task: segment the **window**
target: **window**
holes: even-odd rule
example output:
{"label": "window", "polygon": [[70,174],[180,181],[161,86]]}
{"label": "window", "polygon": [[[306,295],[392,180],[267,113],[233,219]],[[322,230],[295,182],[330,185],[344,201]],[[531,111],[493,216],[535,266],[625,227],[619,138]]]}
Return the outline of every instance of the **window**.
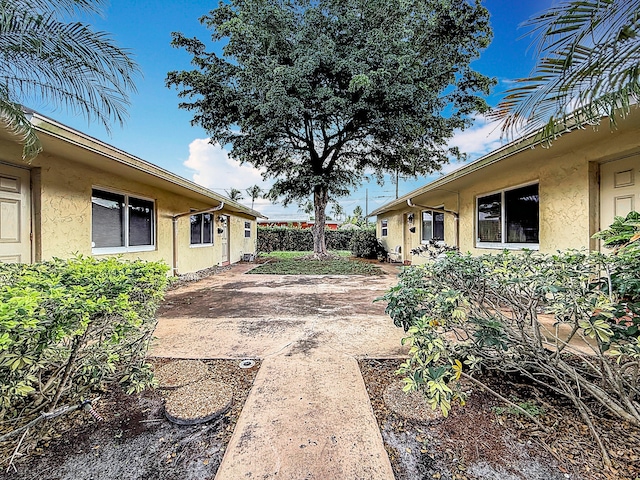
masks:
{"label": "window", "polygon": [[190,215],[190,245],[213,245],[213,213],[200,213],[202,214]]}
{"label": "window", "polygon": [[98,253],[116,253],[130,251],[148,250],[155,245],[155,206],[153,201],[97,189],[92,189],[92,249]]}
{"label": "window", "polygon": [[251,236],[251,222],[247,221],[245,221],[244,224],[244,237],[246,238],[250,238]]}
{"label": "window", "polygon": [[385,220],[381,220],[381,235],[382,237],[386,237],[388,234],[388,220],[384,219]]}
{"label": "window", "polygon": [[444,241],[444,213],[428,210],[422,212],[422,228],[421,239],[423,243],[425,243],[431,240],[437,240]]}
{"label": "window", "polygon": [[494,246],[502,248],[514,244],[526,244],[534,248],[539,242],[539,184],[533,184],[484,196],[477,199],[477,242],[483,246]]}

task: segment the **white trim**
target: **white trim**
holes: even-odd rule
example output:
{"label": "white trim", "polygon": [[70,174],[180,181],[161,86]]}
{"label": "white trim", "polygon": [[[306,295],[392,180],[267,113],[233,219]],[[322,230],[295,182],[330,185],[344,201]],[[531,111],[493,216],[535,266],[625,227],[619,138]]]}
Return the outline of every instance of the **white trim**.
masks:
{"label": "white trim", "polygon": [[[198,213],[194,213],[189,215],[189,248],[198,248],[202,247],[213,246],[215,242],[215,212],[202,212]],[[191,217],[195,216],[197,217],[201,217],[201,225],[202,227],[204,216],[208,214],[212,215],[211,216],[211,221],[210,225],[211,231],[211,236],[212,242],[192,243],[191,232]],[[201,229],[200,235],[201,239],[203,239],[205,231]]]}
{"label": "white trim", "polygon": [[99,255],[114,254],[131,253],[151,251],[156,251],[156,245],[143,245],[145,246],[123,247],[92,247],[92,254]]}
{"label": "white trim", "polygon": [[[92,254],[100,255],[113,254],[130,253],[150,251],[155,251],[157,247],[156,237],[157,233],[157,204],[155,199],[120,190],[104,187],[97,185],[92,185],[91,196],[93,199],[93,191],[97,190],[116,195],[120,195],[124,196],[126,205],[124,209],[124,237],[125,245],[116,247],[94,247],[92,242]],[[149,245],[141,245],[129,246],[129,198],[145,201],[152,203],[153,207],[151,231],[151,237],[152,243]],[[91,238],[93,238],[93,213],[91,219]]]}
{"label": "white trim", "polygon": [[[420,239],[421,245],[425,245],[429,243],[433,239],[433,235],[435,228],[435,213],[442,213],[443,217],[443,237],[444,235],[444,228],[445,224],[444,217],[444,212],[437,212],[433,209],[444,209],[444,204],[441,205],[436,207],[432,209],[427,208],[420,210],[420,227],[421,225],[420,234]],[[432,235],[430,240],[424,240],[423,235],[423,223],[424,225],[423,216],[423,212],[430,212],[432,216]],[[444,243],[444,237],[440,242]]]}
{"label": "white trim", "polygon": [[531,250],[535,251],[539,250],[539,243],[502,243],[488,242],[484,243],[476,241],[475,248],[482,249],[512,250]]}
{"label": "white trim", "polygon": [[[479,194],[475,196],[474,220],[474,229],[475,239],[474,246],[479,249],[522,250],[539,250],[539,241],[536,243],[510,243],[504,242],[506,235],[506,216],[505,193],[522,188],[534,185],[538,185],[538,205],[540,205],[539,199],[540,191],[540,184],[539,180],[524,183],[485,193]],[[478,204],[480,198],[497,194],[501,194],[501,199],[500,226],[502,242],[483,242],[478,239]],[[538,216],[538,240],[540,233],[540,221]]]}
{"label": "white trim", "polygon": [[207,243],[203,244],[191,244],[190,243],[189,248],[200,248],[213,247],[214,245],[214,243]]}

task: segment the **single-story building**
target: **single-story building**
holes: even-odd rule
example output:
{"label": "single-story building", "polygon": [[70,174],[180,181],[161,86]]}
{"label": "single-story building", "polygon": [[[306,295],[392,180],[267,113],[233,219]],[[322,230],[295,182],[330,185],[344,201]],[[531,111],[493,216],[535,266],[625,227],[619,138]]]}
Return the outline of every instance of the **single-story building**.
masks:
{"label": "single-story building", "polygon": [[535,139],[535,135],[512,142],[373,211],[370,216],[377,216],[377,234],[388,251],[398,253],[398,261],[424,263],[425,257],[412,255],[410,251],[434,239],[459,248],[463,252],[482,254],[504,249],[530,249],[548,253],[570,248],[600,250],[600,242],[591,238],[593,234],[609,226],[616,216],[624,216],[630,211],[640,209],[640,112],[635,108],[626,118],[618,120],[616,129],[610,129],[608,119],[604,119],[599,127],[573,130],[556,139],[549,148]]}
{"label": "single-story building", "polygon": [[43,149],[32,161],[23,161],[21,140],[8,128],[0,128],[0,261],[28,263],[47,260],[54,257],[66,258],[79,254],[100,257],[115,255],[128,259],[163,261],[171,267],[173,274],[182,274],[239,261],[246,254],[256,254],[256,218],[263,217],[259,213],[170,172],[30,110],[28,116],[40,139]]}

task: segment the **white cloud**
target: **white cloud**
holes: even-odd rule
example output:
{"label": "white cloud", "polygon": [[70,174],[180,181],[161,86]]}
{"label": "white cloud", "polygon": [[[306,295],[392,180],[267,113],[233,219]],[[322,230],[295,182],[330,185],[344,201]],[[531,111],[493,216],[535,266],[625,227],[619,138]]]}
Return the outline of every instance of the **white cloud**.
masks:
{"label": "white cloud", "polygon": [[465,130],[456,132],[453,138],[449,143],[449,146],[457,146],[462,152],[467,154],[469,158],[474,159],[490,152],[498,148],[502,145],[500,125],[495,122],[489,122],[483,117],[476,117],[473,126]]}
{"label": "white cloud", "polygon": [[[501,136],[500,126],[495,122],[490,122],[483,117],[476,117],[473,126],[463,131],[457,130],[452,140],[448,143],[450,147],[457,146],[462,153],[467,153],[468,161],[472,161],[502,146],[506,142],[500,138]],[[461,167],[464,163],[454,161],[443,166],[441,173],[446,174]]]}
{"label": "white cloud", "polygon": [[194,182],[208,188],[222,193],[234,187],[243,191],[247,188],[256,184],[265,189],[269,187],[263,179],[260,171],[247,164],[242,165],[238,162],[229,158],[228,151],[218,145],[212,145],[208,139],[196,139],[189,144],[189,156],[183,165],[195,171],[192,177]]}

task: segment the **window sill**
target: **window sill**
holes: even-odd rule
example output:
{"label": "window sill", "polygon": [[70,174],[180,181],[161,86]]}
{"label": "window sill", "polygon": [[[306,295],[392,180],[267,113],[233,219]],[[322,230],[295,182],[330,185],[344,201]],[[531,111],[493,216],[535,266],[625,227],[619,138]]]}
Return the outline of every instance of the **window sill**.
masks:
{"label": "window sill", "polygon": [[[436,240],[436,245],[440,247],[443,246],[447,245],[446,244],[444,240]],[[432,241],[430,240],[421,240],[421,245],[426,245],[430,243]]]}
{"label": "window sill", "polygon": [[189,248],[203,248],[215,246],[214,245],[213,243],[206,243],[204,244],[190,244]]}
{"label": "window sill", "polygon": [[486,243],[478,242],[475,244],[475,248],[482,249],[507,250],[528,250],[539,251],[539,244],[509,243]]}
{"label": "window sill", "polygon": [[119,254],[152,251],[156,250],[156,245],[151,245],[149,246],[121,247],[112,247],[92,248],[92,254],[97,255]]}

